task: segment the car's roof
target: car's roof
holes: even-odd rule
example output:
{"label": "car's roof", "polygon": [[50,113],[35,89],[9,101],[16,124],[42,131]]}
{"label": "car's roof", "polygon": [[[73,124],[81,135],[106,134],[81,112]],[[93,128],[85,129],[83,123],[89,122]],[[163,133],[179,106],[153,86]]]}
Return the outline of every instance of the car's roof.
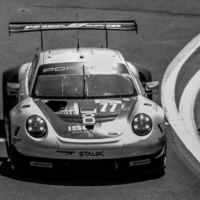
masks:
{"label": "car's roof", "polygon": [[62,49],[50,50],[42,52],[41,55],[42,61],[41,59],[40,64],[62,63],[73,62],[90,62],[105,63],[103,62],[110,63],[124,63],[125,65],[125,61],[123,57],[119,51],[111,50],[112,49],[98,48],[81,48],[78,50],[75,48],[69,48],[67,49]]}

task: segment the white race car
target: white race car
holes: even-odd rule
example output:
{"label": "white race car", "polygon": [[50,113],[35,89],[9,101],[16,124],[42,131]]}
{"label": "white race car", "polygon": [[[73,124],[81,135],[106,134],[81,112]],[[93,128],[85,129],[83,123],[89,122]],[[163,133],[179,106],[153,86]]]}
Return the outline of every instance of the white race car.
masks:
{"label": "white race car", "polygon": [[[3,108],[7,139],[7,148],[13,169],[29,173],[64,175],[81,174],[125,174],[156,171],[164,169],[166,164],[166,148],[165,119],[163,109],[151,100],[153,95],[159,88],[159,82],[152,82],[150,71],[142,66],[126,61],[119,51],[106,48],[81,48],[78,43],[77,48],[71,48],[52,50],[43,50],[42,32],[50,30],[92,29],[99,30],[122,30],[137,31],[137,25],[135,21],[99,21],[95,22],[81,21],[82,22],[9,23],[9,29],[10,33],[40,31],[41,37],[42,50],[36,55],[32,61],[8,70],[3,73]],[[106,43],[108,48],[108,42],[106,33]]]}

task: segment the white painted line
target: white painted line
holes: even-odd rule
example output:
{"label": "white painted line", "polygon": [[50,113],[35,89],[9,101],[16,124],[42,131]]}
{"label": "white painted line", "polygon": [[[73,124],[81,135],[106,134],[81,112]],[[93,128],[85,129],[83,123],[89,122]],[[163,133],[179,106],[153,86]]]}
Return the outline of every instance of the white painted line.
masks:
{"label": "white painted line", "polygon": [[187,44],[173,60],[168,67],[165,73],[162,81],[161,90],[161,99],[163,108],[165,112],[165,114],[169,122],[178,136],[185,145],[198,161],[200,162],[200,146],[192,145],[192,144],[194,140],[185,128],[184,122],[183,121],[179,115],[176,105],[175,100],[175,87],[179,71],[180,71],[183,65],[187,60],[195,51],[200,45],[200,34],[199,34],[189,43]]}
{"label": "white painted line", "polygon": [[200,139],[199,134],[197,131],[196,122],[195,124],[194,115],[194,110],[195,100],[199,90],[200,90],[200,69],[192,78],[187,85],[184,90],[180,101],[179,108],[179,114],[181,119],[182,119],[186,129],[189,135],[190,134],[192,138],[193,136],[194,141],[192,145],[194,145],[194,143],[198,143],[196,144],[200,145]]}

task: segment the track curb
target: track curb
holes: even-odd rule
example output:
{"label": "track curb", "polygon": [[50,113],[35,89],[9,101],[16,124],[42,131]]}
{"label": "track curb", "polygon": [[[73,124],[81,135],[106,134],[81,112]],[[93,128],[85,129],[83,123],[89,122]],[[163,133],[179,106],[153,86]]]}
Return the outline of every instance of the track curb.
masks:
{"label": "track curb", "polygon": [[198,138],[197,140],[197,135],[194,133],[189,133],[185,127],[186,127],[185,123],[182,117],[179,113],[176,105],[175,98],[175,88],[178,75],[181,69],[184,64],[188,59],[196,50],[200,45],[200,34],[199,34],[186,45],[178,54],[172,61],[169,65],[163,77],[161,88],[161,102],[167,118],[170,124],[180,139],[186,147],[192,154],[197,160],[199,163],[200,161],[200,143]]}

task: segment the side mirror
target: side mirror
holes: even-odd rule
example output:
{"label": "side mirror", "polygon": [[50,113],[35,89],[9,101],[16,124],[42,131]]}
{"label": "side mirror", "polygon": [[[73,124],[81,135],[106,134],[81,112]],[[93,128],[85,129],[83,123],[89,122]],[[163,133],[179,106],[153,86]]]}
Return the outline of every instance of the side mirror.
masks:
{"label": "side mirror", "polygon": [[15,96],[19,94],[18,91],[19,93],[20,84],[18,83],[7,83],[7,92],[9,96]]}
{"label": "side mirror", "polygon": [[155,82],[146,82],[145,85],[145,91],[148,93],[152,92],[154,94],[158,93],[159,86],[159,82],[157,81],[153,81]]}

